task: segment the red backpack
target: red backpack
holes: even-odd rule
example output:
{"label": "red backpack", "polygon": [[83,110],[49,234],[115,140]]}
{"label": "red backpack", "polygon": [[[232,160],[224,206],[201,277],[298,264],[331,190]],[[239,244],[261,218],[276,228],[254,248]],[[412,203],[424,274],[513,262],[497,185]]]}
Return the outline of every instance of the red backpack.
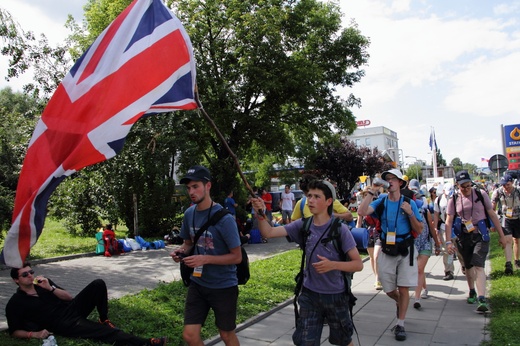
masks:
{"label": "red backpack", "polygon": [[105,251],[103,256],[110,257],[113,255],[119,255],[121,252],[119,248],[119,244],[116,238],[115,234],[116,233],[112,230],[105,229],[103,232],[103,238]]}

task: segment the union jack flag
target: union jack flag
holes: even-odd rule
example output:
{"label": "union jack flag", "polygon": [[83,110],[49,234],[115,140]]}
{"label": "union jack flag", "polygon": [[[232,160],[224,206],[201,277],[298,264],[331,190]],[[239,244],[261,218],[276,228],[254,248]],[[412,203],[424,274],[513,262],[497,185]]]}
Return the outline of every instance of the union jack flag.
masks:
{"label": "union jack flag", "polygon": [[0,261],[12,267],[21,267],[31,248],[36,242],[42,231],[49,197],[64,178],[85,167],[106,160],[114,156],[122,149],[125,139],[133,124],[146,114],[198,108],[195,98],[195,64],[190,40],[181,23],[160,0],[136,0],[110,24],[76,63],[58,87],[43,113],[30,142],[19,179],[14,207],[12,225],[6,237]]}

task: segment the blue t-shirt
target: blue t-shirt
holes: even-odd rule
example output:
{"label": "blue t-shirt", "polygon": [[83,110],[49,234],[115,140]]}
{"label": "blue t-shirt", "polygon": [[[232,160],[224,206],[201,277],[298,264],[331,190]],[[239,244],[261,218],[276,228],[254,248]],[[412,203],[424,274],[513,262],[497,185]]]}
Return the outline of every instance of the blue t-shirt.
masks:
{"label": "blue t-shirt", "polygon": [[[222,255],[230,253],[230,249],[238,247],[241,245],[236,222],[231,215],[225,215],[215,226],[211,226],[200,236],[193,254]],[[236,270],[236,265],[232,264],[228,265],[220,265],[208,264],[203,266],[202,277],[196,277],[190,276],[192,281],[202,286],[210,288],[226,288],[238,285]],[[190,239],[193,241],[197,230],[205,224],[213,214],[223,207],[218,204],[214,204],[211,210],[207,209],[202,211],[197,211],[195,205],[186,210],[181,228],[181,237],[184,239]]]}
{"label": "blue t-shirt", "polygon": [[[381,238],[386,240],[386,233],[396,231],[396,242],[400,242],[409,237],[411,230],[411,226],[409,218],[401,208],[401,206],[404,201],[404,196],[401,196],[400,201],[391,201],[388,197],[384,198],[378,198],[369,205],[376,211],[379,204],[384,202],[384,209],[381,216],[374,212],[371,216],[378,218],[380,220],[382,229]],[[417,219],[422,222],[422,217],[418,210],[416,203],[411,202],[410,205],[414,214]]]}
{"label": "blue t-shirt", "polygon": [[[315,292],[326,294],[335,294],[345,292],[345,282],[341,271],[335,270],[320,274],[314,270],[312,263],[319,262],[318,255],[325,257],[332,261],[340,261],[341,259],[332,241],[322,243],[321,240],[327,238],[330,229],[332,218],[328,223],[321,226],[311,224],[310,231],[305,247],[306,255],[306,265],[304,271],[304,277],[303,286]],[[301,230],[303,226],[303,220],[299,219],[284,226],[291,241],[295,242],[302,246],[303,238]],[[342,223],[340,232],[341,234],[341,244],[344,254],[356,247],[355,241],[347,225]]]}
{"label": "blue t-shirt", "polygon": [[236,214],[235,205],[236,203],[234,199],[230,197],[228,197],[225,199],[225,203],[224,207],[230,211],[232,215],[234,215]]}

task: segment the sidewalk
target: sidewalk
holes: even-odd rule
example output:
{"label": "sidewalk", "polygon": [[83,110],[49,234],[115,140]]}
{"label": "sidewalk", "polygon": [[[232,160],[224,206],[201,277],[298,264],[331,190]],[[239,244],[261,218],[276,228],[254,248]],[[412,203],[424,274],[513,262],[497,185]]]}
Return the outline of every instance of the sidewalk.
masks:
{"label": "sidewalk", "polygon": [[[411,345],[415,346],[430,345],[477,345],[490,338],[485,329],[489,316],[476,313],[476,305],[469,305],[466,301],[468,294],[467,282],[461,272],[459,263],[455,261],[456,279],[451,281],[443,281],[444,269],[441,256],[432,256],[426,265],[427,282],[430,298],[421,300],[422,309],[418,310],[413,308],[413,292],[411,292],[410,304],[405,321],[405,329],[407,333],[407,340],[403,342],[396,341],[390,329],[396,324],[395,303],[381,291],[377,291],[373,288],[374,280],[369,261],[365,262],[363,271],[354,274],[352,289],[358,300],[354,310],[354,322],[359,336],[353,335],[354,344],[363,346],[376,345]],[[277,345],[275,346],[293,345],[291,337],[294,330],[294,314],[292,299],[274,310],[263,315],[256,317],[237,327],[239,341],[242,346]],[[328,345],[328,327],[324,326],[321,344]],[[219,338],[205,341],[206,345],[224,346]],[[489,261],[485,272],[489,273]]]}
{"label": "sidewalk", "polygon": [[[467,305],[466,300],[468,293],[466,280],[460,271],[460,264],[455,261],[456,279],[451,281],[443,281],[444,271],[441,257],[432,256],[429,261],[426,268],[428,286],[430,298],[421,300],[422,310],[413,309],[413,297],[408,311],[405,326],[408,338],[404,343],[396,341],[390,329],[396,324],[395,303],[381,291],[376,291],[373,287],[374,279],[369,262],[365,262],[364,269],[354,275],[353,285],[352,289],[358,300],[354,310],[354,321],[360,339],[354,334],[354,344],[363,346],[376,345],[458,345],[477,345],[490,338],[485,329],[489,317],[475,312],[476,305]],[[64,286],[74,295],[95,278],[103,278],[107,283],[111,299],[138,292],[145,288],[152,289],[160,282],[169,282],[180,279],[178,264],[174,263],[169,255],[170,249],[163,250],[136,251],[120,256],[108,258],[101,256],[79,258],[42,264],[33,261],[33,268],[38,273],[43,273]],[[237,330],[241,346],[274,345],[293,345],[291,337],[294,327],[294,313],[291,299],[273,310],[257,316],[238,326]],[[245,246],[251,261],[265,258],[284,251],[295,248],[293,243],[289,243],[283,238],[269,239],[269,243]],[[0,270],[0,330],[6,330],[5,305],[17,288],[9,276],[9,270]],[[206,345],[225,345],[217,338],[205,341]],[[328,329],[325,325],[322,340],[324,345],[328,345]],[[489,271],[489,262],[485,270]]]}

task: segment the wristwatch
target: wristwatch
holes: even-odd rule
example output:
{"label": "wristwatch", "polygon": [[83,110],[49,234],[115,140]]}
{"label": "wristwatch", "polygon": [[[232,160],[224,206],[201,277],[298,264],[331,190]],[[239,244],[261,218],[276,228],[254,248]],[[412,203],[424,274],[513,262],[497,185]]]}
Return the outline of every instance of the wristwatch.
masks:
{"label": "wristwatch", "polygon": [[54,285],[53,286],[52,284],[51,289],[52,287],[51,292],[54,292],[55,291],[57,287]]}

